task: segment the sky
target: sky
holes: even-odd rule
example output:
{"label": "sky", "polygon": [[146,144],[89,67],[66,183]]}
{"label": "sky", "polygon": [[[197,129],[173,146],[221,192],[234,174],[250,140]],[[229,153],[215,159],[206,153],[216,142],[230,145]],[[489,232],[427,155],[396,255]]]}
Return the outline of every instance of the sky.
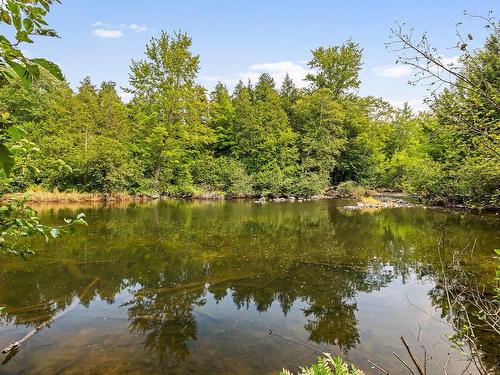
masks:
{"label": "sky", "polygon": [[[239,80],[256,79],[262,71],[271,74],[279,86],[287,71],[298,86],[305,86],[303,79],[307,73],[311,50],[321,46],[338,45],[351,38],[363,48],[363,66],[360,74],[361,84],[358,94],[380,96],[398,107],[407,102],[416,109],[423,109],[422,99],[428,94],[425,87],[407,85],[412,76],[411,70],[395,64],[396,54],[386,49],[385,43],[389,41],[390,30],[398,22],[413,27],[415,33],[428,32],[430,38],[444,58],[454,61],[458,53],[452,47],[456,44],[455,25],[458,21],[464,21],[463,29],[475,36],[474,42],[479,46],[486,35],[482,24],[463,15],[464,10],[483,16],[491,9],[497,17],[500,6],[499,0],[420,0],[416,1],[370,0],[308,0],[187,0],[179,1],[157,0],[63,0],[61,4],[55,4],[47,18],[49,25],[58,31],[60,39],[37,37],[34,44],[21,46],[29,57],[44,57],[59,64],[72,87],[76,88],[85,76],[89,76],[96,85],[105,80],[115,81],[119,87],[127,87],[130,60],[143,58],[145,46],[151,38],[159,35],[162,30],[169,33],[180,30],[188,33],[193,39],[192,51],[200,56],[199,83],[210,89],[220,80],[231,88]],[[121,92],[122,97],[127,100],[127,94]]]}

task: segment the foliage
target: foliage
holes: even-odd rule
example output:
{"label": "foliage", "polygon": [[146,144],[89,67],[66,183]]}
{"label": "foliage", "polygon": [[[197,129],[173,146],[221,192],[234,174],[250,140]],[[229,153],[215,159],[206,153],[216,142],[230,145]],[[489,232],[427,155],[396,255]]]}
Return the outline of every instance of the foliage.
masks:
{"label": "foliage", "polygon": [[[343,361],[341,357],[333,357],[328,353],[324,353],[324,357],[318,357],[317,363],[314,364],[309,367],[303,368],[296,374],[305,375],[363,375],[364,372]],[[291,375],[293,374],[290,370],[283,369],[280,373],[280,375]]]}
{"label": "foliage", "polygon": [[352,181],[344,181],[337,186],[337,192],[344,196],[361,197],[366,194],[366,189]]}
{"label": "foliage", "polygon": [[184,33],[176,33],[172,36],[163,32],[159,38],[153,38],[145,49],[146,60],[132,61],[130,77],[131,92],[134,96],[132,108],[137,125],[134,136],[134,146],[141,154],[145,177],[151,179],[151,188],[157,191],[173,191],[187,187],[191,184],[190,165],[199,155],[203,148],[214,141],[213,133],[202,117],[206,114],[207,106],[204,89],[196,84],[195,80],[199,67],[199,57],[190,53],[191,38]]}
{"label": "foliage", "polygon": [[35,59],[31,60],[25,57],[19,47],[23,43],[33,43],[32,36],[42,36],[57,37],[57,33],[52,29],[48,28],[45,19],[46,15],[54,1],[52,0],[7,0],[2,3],[0,11],[0,24],[3,23],[13,27],[15,34],[13,42],[5,36],[0,34],[0,87],[4,85],[9,81],[17,78],[21,79],[24,87],[28,88],[32,81],[36,80],[40,74],[40,66],[54,73],[54,75],[60,75],[60,70],[56,65],[44,59]]}
{"label": "foliage", "polygon": [[194,163],[191,170],[193,177],[193,181],[196,185],[204,187],[207,191],[217,191],[226,192],[229,196],[236,197],[252,196],[252,181],[250,177],[246,172],[244,166],[237,160],[223,156],[218,158],[208,156]]}
{"label": "foliage", "polygon": [[350,40],[341,46],[320,47],[312,51],[313,57],[308,65],[317,72],[308,74],[306,78],[310,82],[314,90],[326,88],[331,90],[335,98],[337,98],[348,93],[352,89],[358,88],[360,84],[358,77],[361,66],[362,50],[357,43]]}
{"label": "foliage", "polygon": [[500,31],[496,20],[491,13],[486,17],[477,17],[465,13],[466,16],[478,18],[484,22],[485,29],[490,31],[482,48],[471,48],[475,36],[461,30],[461,23],[457,24],[457,51],[460,55],[458,63],[447,64],[425,33],[419,41],[412,38],[412,32],[406,30],[401,26],[393,30],[393,41],[388,44],[399,54],[398,62],[411,66],[415,72],[415,83],[424,82],[429,85],[432,97],[430,102],[433,118],[425,130],[428,136],[427,147],[433,171],[426,175],[427,181],[420,181],[414,186],[416,192],[435,201],[461,203],[470,206],[499,206],[500,171],[498,167],[500,158],[500,85],[498,79],[500,72]]}
{"label": "foliage", "polygon": [[[0,107],[0,183],[2,187],[0,193],[25,188],[25,182],[31,177],[39,174],[38,157],[40,150],[35,143],[28,138],[28,134],[24,127],[25,123],[17,121],[19,113],[24,111],[33,116],[37,113],[30,108],[32,102],[17,101],[18,97],[23,97],[32,84],[46,73],[59,80],[65,79],[57,65],[45,59],[27,59],[18,47],[23,43],[33,43],[31,36],[35,35],[46,36],[57,36],[54,30],[47,28],[44,18],[49,10],[52,0],[6,0],[2,5],[0,11],[0,23],[11,25],[15,31],[15,41],[11,41],[6,37],[0,34],[0,89],[6,96]],[[4,202],[0,205],[0,254],[11,253],[23,256],[32,253],[24,238],[42,234],[48,241],[49,235],[54,238],[72,229],[75,224],[86,224],[83,214],[79,214],[75,219],[65,219],[65,224],[57,227],[49,227],[40,223],[36,211],[26,205],[27,197]],[[64,162],[51,160],[44,165],[49,168],[56,168],[65,166]],[[18,86],[22,82],[23,88],[12,89]],[[15,115],[11,117],[10,111],[14,111]]]}
{"label": "foliage", "polygon": [[[23,90],[21,81],[11,81],[0,88],[0,117],[4,130],[0,135],[0,164],[7,173],[15,173],[16,179],[4,180],[3,191],[25,191],[31,185],[48,190],[115,193],[114,192],[169,194],[187,196],[215,192],[232,197],[247,196],[308,196],[320,194],[334,184],[345,194],[363,195],[362,188],[383,188],[407,192],[436,204],[464,204],[468,206],[498,206],[500,198],[498,82],[499,35],[497,25],[489,20],[490,34],[483,48],[469,51],[467,46],[460,64],[450,67],[432,57],[433,49],[417,56],[421,60],[403,60],[431,77],[439,77],[443,69],[449,69],[462,84],[450,84],[429,99],[431,111],[416,113],[407,105],[397,109],[382,99],[357,95],[362,57],[362,47],[350,40],[339,46],[320,47],[312,51],[308,89],[299,89],[288,74],[278,90],[270,74],[262,74],[256,82],[238,83],[232,93],[220,82],[209,95],[196,81],[200,58],[191,51],[192,39],[182,31],[169,35],[163,32],[147,44],[144,59],[133,61],[130,68],[130,104],[123,103],[112,81],[96,85],[86,77],[75,92],[62,80],[63,73],[52,74],[41,67],[38,80],[32,83],[29,91]],[[408,48],[413,44],[410,37],[400,33],[398,41]],[[22,140],[15,138],[19,132],[24,133]],[[14,166],[14,153],[20,164]],[[422,48],[430,46],[427,39]]]}
{"label": "foliage", "polygon": [[86,224],[83,213],[78,214],[75,219],[64,219],[65,224],[58,226],[48,226],[41,224],[37,212],[26,204],[28,197],[27,194],[24,198],[11,200],[0,205],[0,253],[9,253],[25,257],[30,254],[33,254],[28,242],[24,241],[28,237],[32,237],[37,235],[41,235],[48,241],[50,237],[54,238],[58,237],[63,233],[68,233],[74,230],[76,224]]}

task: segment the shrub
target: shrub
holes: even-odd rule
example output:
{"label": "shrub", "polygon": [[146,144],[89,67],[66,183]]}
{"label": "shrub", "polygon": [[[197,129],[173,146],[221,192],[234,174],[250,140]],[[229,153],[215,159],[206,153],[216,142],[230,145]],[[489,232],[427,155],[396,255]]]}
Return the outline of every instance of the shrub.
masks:
{"label": "shrub", "polygon": [[[298,375],[364,375],[364,372],[343,361],[340,357],[333,357],[328,353],[324,353],[324,357],[319,357],[316,363],[309,367],[301,369]],[[279,375],[294,375],[289,370],[283,369]]]}
{"label": "shrub", "polygon": [[194,185],[201,187],[206,190],[211,191],[224,191],[228,196],[239,197],[251,195],[252,189],[251,178],[247,175],[243,166],[240,162],[234,159],[225,157],[214,158],[209,156],[200,160],[193,164],[191,171]]}
{"label": "shrub", "polygon": [[307,197],[318,194],[324,191],[325,187],[328,186],[328,178],[318,173],[311,173],[302,175],[296,178],[295,182],[292,188],[291,194],[295,196],[303,196]]}
{"label": "shrub", "polygon": [[342,195],[346,196],[359,197],[364,196],[367,192],[365,188],[356,184],[355,182],[351,181],[344,181],[346,182],[341,182],[337,187],[337,191]]}

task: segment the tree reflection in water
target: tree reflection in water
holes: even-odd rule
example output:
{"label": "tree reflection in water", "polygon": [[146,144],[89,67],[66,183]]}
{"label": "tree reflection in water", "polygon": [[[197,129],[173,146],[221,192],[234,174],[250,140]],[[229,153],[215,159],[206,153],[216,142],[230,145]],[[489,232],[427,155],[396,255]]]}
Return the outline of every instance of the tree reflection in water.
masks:
{"label": "tree reflection in water", "polygon": [[[335,202],[318,202],[260,206],[249,203],[199,203],[168,202],[155,205],[130,205],[118,208],[104,207],[85,211],[91,225],[86,231],[48,244],[38,243],[38,254],[28,262],[8,258],[0,271],[0,306],[7,306],[0,317],[2,326],[34,326],[68,307],[92,279],[100,278],[81,302],[93,312],[96,308],[94,302],[102,300],[120,312],[126,309],[129,333],[143,336],[144,351],[169,368],[189,360],[191,344],[199,338],[200,323],[196,317],[209,298],[218,301],[229,301],[238,309],[254,308],[264,317],[274,303],[278,303],[284,320],[293,310],[301,309],[301,324],[309,344],[326,345],[348,352],[361,342],[359,327],[359,294],[381,290],[398,277],[403,282],[412,275],[423,278],[430,276],[439,264],[434,248],[445,227],[450,250],[468,241],[471,236],[477,238],[475,257],[469,260],[468,267],[480,269],[480,276],[494,275],[495,264],[491,262],[489,250],[499,238],[495,231],[497,219],[487,220],[477,217],[463,217],[439,211],[411,210],[384,210],[376,212],[347,212],[337,207]],[[442,295],[435,287],[429,295],[432,303],[446,312]],[[496,362],[494,346],[486,339],[484,347],[486,361]],[[68,211],[46,213],[46,219],[60,220]],[[131,299],[121,306],[116,301],[128,293]]]}

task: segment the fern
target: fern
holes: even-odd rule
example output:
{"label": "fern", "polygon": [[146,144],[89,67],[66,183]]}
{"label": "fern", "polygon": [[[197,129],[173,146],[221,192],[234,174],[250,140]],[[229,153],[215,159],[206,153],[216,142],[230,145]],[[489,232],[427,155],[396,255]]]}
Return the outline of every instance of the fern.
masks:
{"label": "fern", "polygon": [[[301,366],[300,372],[296,375],[364,375],[364,372],[358,369],[357,369],[343,361],[341,357],[332,357],[332,355],[328,353],[324,353],[324,357],[318,357],[317,363],[310,366],[312,367],[302,368]],[[293,375],[293,373],[287,369],[283,369],[280,373],[280,375]]]}

